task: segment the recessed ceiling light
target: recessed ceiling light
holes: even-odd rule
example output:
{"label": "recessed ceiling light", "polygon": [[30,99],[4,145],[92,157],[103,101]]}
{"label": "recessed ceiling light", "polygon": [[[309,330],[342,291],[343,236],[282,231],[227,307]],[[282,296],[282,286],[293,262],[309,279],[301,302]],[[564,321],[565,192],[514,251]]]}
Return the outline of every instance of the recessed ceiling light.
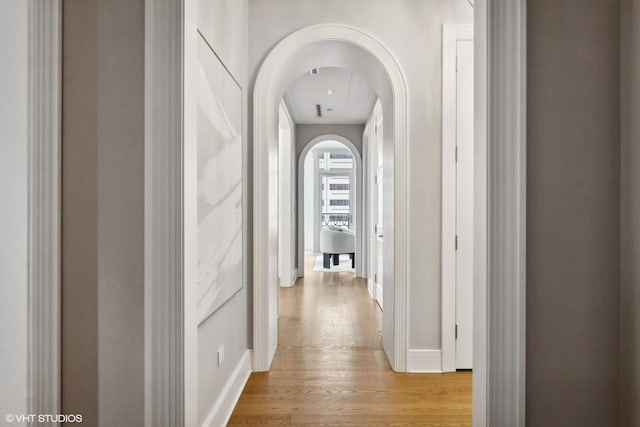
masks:
{"label": "recessed ceiling light", "polygon": [[333,95],[334,93],[334,91],[330,89],[327,91],[328,95]]}

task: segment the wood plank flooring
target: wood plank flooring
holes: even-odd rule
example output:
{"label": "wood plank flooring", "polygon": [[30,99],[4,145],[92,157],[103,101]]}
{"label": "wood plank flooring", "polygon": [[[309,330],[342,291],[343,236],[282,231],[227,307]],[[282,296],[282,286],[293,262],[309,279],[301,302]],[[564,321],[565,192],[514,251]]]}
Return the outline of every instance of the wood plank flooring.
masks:
{"label": "wood plank flooring", "polygon": [[271,371],[266,373],[253,373],[247,383],[228,425],[371,426],[419,426],[458,427],[471,425],[471,372],[461,372],[446,374],[400,374],[392,372],[382,348],[381,332],[382,314],[378,306],[368,295],[365,280],[354,278],[352,273],[329,273],[313,272],[313,257],[306,257],[306,277],[299,280],[293,288],[281,288],[279,298],[279,345]]}

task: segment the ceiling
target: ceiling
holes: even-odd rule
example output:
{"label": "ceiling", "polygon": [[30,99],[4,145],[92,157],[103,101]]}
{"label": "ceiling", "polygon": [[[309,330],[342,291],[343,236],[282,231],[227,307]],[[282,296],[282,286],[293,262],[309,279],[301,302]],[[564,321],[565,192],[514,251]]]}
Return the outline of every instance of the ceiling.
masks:
{"label": "ceiling", "polygon": [[[317,74],[306,73],[295,81],[289,88],[283,97],[294,122],[301,124],[323,123],[328,124],[364,124],[368,118],[378,97],[371,87],[359,74],[347,69],[332,67],[319,68]],[[317,103],[321,106],[322,117],[317,116]]]}

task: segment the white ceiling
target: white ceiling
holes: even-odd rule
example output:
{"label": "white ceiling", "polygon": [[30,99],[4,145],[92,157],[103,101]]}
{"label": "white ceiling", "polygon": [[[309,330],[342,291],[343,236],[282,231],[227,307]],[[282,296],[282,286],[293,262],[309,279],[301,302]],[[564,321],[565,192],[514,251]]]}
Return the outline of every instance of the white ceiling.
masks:
{"label": "white ceiling", "polygon": [[[320,123],[331,124],[364,124],[368,118],[377,98],[376,94],[368,83],[358,74],[346,69],[333,67],[319,68],[319,74],[306,73],[295,81],[289,88],[283,97],[294,122],[302,124]],[[317,117],[316,104],[321,104],[322,117]],[[333,93],[329,94],[330,89]]]}

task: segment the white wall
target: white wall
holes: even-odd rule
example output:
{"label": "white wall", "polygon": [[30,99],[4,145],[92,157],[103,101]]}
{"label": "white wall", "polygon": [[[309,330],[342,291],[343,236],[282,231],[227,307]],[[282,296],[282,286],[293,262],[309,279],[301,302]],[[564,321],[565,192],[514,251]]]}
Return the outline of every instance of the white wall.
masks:
{"label": "white wall", "polygon": [[[198,0],[198,28],[243,90],[244,144],[245,157],[243,165],[245,243],[244,248],[244,285],[242,290],[236,294],[198,327],[198,419],[201,424],[221,394],[223,388],[242,357],[251,346],[250,321],[250,302],[252,275],[248,266],[252,265],[251,247],[246,244],[251,228],[251,217],[247,215],[251,208],[251,198],[248,192],[252,179],[246,167],[249,163],[247,122],[247,37],[248,31],[247,12],[248,4],[247,0]],[[217,366],[217,350],[224,345],[224,361],[220,367]]]}
{"label": "white wall", "polygon": [[0,0],[0,106],[0,197],[2,201],[0,212],[0,399],[0,414],[3,420],[6,413],[25,414],[27,400],[27,5],[27,1]]}
{"label": "white wall", "polygon": [[249,47],[249,74],[253,80],[264,57],[282,38],[298,29],[313,24],[331,22],[350,24],[369,32],[389,48],[398,60],[405,74],[409,91],[409,183],[409,269],[409,344],[412,349],[440,349],[440,234],[441,114],[442,24],[446,22],[472,22],[472,9],[466,0],[398,0],[393,2],[385,0],[326,0],[321,2],[314,0],[250,0],[249,7],[250,38]]}

